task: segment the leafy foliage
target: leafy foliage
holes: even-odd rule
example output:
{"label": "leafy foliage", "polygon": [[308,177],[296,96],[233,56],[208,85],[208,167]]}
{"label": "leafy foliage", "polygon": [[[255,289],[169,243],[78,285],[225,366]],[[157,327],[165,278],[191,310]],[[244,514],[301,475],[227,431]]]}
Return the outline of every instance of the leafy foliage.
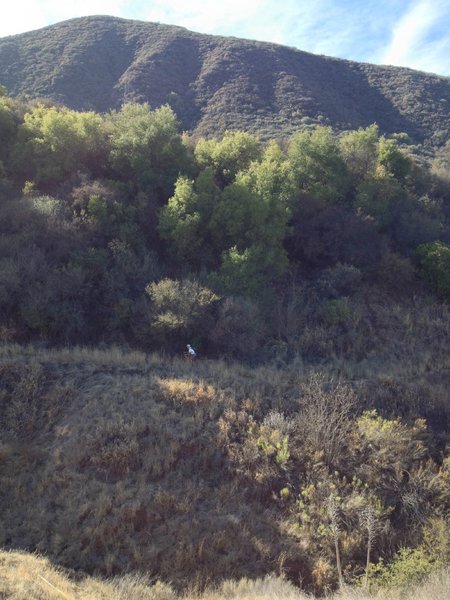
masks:
{"label": "leafy foliage", "polygon": [[[278,352],[291,357],[302,348],[311,360],[351,350],[361,357],[367,354],[353,338],[361,324],[371,321],[365,298],[373,281],[396,298],[422,292],[413,266],[431,288],[445,299],[446,251],[450,234],[444,159],[432,174],[404,154],[395,138],[382,137],[376,125],[336,135],[328,126],[299,131],[284,144],[273,141],[264,145],[248,132],[228,131],[222,139],[190,139],[177,133],[178,121],[168,105],[152,110],[147,103],[129,102],[109,113],[79,112],[47,102],[19,102],[2,95],[0,119],[5,137],[2,157],[3,173],[0,189],[2,331],[17,340],[44,338],[53,342],[124,341],[150,349],[162,345],[172,351],[184,346],[186,335],[194,335],[214,353],[224,352],[251,358],[263,339],[262,358]],[[210,292],[212,302],[201,318],[196,301],[189,305],[189,281]],[[299,296],[286,302],[288,282],[298,280],[311,298],[303,304]],[[173,291],[158,306],[156,286],[163,284]],[[226,339],[225,331],[235,336],[239,343]],[[240,318],[247,320],[247,328],[238,322]],[[326,342],[326,329],[334,331]],[[306,335],[297,328],[302,322]]]}
{"label": "leafy foliage", "polygon": [[172,189],[173,183],[180,170],[186,168],[187,154],[177,131],[178,125],[175,114],[169,106],[164,106],[152,111],[148,104],[126,103],[121,108],[119,112],[113,112],[110,117],[110,158],[113,169],[118,173],[121,178],[134,181],[138,189],[146,193],[155,193],[161,198],[165,198]]}
{"label": "leafy foliage", "polygon": [[23,124],[20,125],[17,137],[17,142],[13,150],[12,157],[14,168],[24,179],[33,180],[38,184],[48,184],[59,182],[78,170],[87,170],[95,175],[100,173],[106,158],[106,132],[103,126],[102,118],[96,113],[79,113],[66,108],[48,107],[42,104],[38,104],[25,114]]}
{"label": "leafy foliage", "polygon": [[443,296],[450,297],[450,246],[442,242],[437,241],[432,243],[422,245],[417,248],[417,255],[419,259],[424,276],[431,287]]}
{"label": "leafy foliage", "polygon": [[157,331],[161,332],[162,336],[169,338],[175,334],[176,338],[181,333],[186,339],[198,340],[202,332],[206,332],[211,328],[213,314],[212,310],[219,297],[207,288],[200,286],[196,281],[184,280],[180,281],[167,279],[147,285],[146,291],[153,302],[153,317],[152,322]]}
{"label": "leafy foliage", "polygon": [[290,142],[288,154],[294,179],[300,191],[309,193],[321,200],[332,202],[341,200],[347,191],[348,183],[347,171],[345,163],[339,152],[338,146],[331,130],[326,128],[317,128],[311,133],[303,133],[295,135]]}

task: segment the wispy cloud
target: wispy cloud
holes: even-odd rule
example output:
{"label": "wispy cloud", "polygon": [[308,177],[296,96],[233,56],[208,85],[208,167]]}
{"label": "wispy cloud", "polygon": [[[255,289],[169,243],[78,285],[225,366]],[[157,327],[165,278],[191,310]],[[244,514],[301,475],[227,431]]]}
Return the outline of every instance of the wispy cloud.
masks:
{"label": "wispy cloud", "polygon": [[[186,3],[178,0],[156,0],[149,5],[145,12],[146,20],[158,21],[171,23],[176,17],[176,24],[195,30],[207,33],[224,34],[230,35],[230,32],[238,32],[234,35],[240,35],[244,32],[257,31],[259,38],[270,22],[276,29],[276,23],[273,18],[274,8],[275,3],[271,0],[232,0],[209,2],[206,6],[204,0],[190,0]],[[287,4],[291,5],[291,0],[287,0]]]}
{"label": "wispy cloud", "polygon": [[79,16],[99,14],[118,15],[126,10],[127,0],[77,0],[76,4],[59,0],[16,0],[8,5],[8,10],[4,10],[0,22],[0,37],[10,35],[43,27],[49,24]]}
{"label": "wispy cloud", "polygon": [[145,20],[175,23],[197,31],[215,34],[232,35],[294,46],[300,49],[320,54],[369,61],[380,54],[380,44],[385,45],[389,42],[390,26],[394,25],[400,15],[405,0],[318,0],[246,0],[210,1],[205,9],[205,0],[190,0],[188,4],[179,0],[154,0],[145,11],[144,16]]}
{"label": "wispy cloud", "polygon": [[[450,41],[449,32],[447,27],[450,22],[450,3],[446,0],[418,0],[410,5],[407,11],[394,26],[390,43],[381,58],[382,63],[405,66],[417,69],[450,73]],[[441,29],[443,24],[446,24],[445,30]]]}

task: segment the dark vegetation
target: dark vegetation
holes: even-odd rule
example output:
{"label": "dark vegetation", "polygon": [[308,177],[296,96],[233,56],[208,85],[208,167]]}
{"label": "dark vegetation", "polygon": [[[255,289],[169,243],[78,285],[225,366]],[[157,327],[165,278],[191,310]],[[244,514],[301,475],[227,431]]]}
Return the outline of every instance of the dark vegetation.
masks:
{"label": "dark vegetation", "polygon": [[[272,142],[263,145],[248,132],[228,132],[222,139],[194,140],[178,135],[175,113],[166,105],[155,110],[132,102],[110,113],[79,112],[38,102],[24,103],[4,96],[0,98],[1,158],[0,220],[1,236],[1,336],[6,341],[47,341],[54,344],[123,343],[149,351],[179,352],[188,340],[204,355],[262,361],[272,357],[288,361],[299,354],[316,363],[334,356],[359,363],[375,353],[384,357],[404,352],[405,345],[424,349],[422,329],[444,317],[450,290],[449,272],[450,238],[447,146],[428,169],[421,167],[399,149],[395,138],[380,136],[377,125],[336,136],[327,127],[298,133],[283,144]],[[410,318],[413,325],[390,337],[393,324]],[[432,343],[445,342],[445,332],[437,327]]]}
{"label": "dark vegetation", "polygon": [[[228,132],[218,140],[180,136],[174,111],[166,105],[152,111],[147,104],[129,103],[110,113],[78,112],[53,103],[12,99],[4,93],[0,99],[0,333],[3,341],[0,365],[0,546],[38,550],[67,567],[109,574],[143,570],[182,589],[194,582],[200,586],[228,577],[261,576],[274,570],[318,593],[364,576],[369,551],[369,585],[397,583],[448,563],[450,494],[448,445],[450,436],[449,367],[450,227],[449,148],[445,144],[427,168],[398,146],[404,135],[381,135],[376,125],[337,134],[325,126],[302,131],[283,141],[263,143],[247,132]],[[187,341],[196,347],[201,359],[192,365],[178,360]],[[101,344],[103,351],[64,350],[67,346]],[[130,353],[104,349],[114,344],[130,349]],[[341,575],[334,568],[337,547],[340,553]]]}
{"label": "dark vegetation", "polygon": [[366,127],[376,122],[384,134],[406,132],[418,151],[428,153],[448,140],[450,131],[450,79],[403,68],[370,65],[320,56],[273,44],[231,38],[201,35],[179,27],[98,16],[70,20],[36,31],[0,39],[0,81],[13,96],[21,95],[28,98],[48,98],[75,109],[103,111],[119,107],[125,101],[149,102],[153,108],[168,103],[173,107],[185,130],[206,136],[221,135],[228,129],[250,131],[265,139],[288,137],[303,127],[314,125],[328,125],[339,131]]}

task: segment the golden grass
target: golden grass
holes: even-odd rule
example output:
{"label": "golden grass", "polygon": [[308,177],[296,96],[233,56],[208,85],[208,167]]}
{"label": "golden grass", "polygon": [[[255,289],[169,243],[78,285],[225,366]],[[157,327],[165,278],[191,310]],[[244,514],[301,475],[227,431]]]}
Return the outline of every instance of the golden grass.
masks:
{"label": "golden grass", "polygon": [[78,578],[72,577],[61,569],[52,565],[49,560],[42,557],[21,552],[0,552],[0,598],[7,600],[118,600],[175,600],[176,596],[169,586],[159,583],[150,586],[149,579],[138,575],[126,576],[108,581],[90,577]]}
{"label": "golden grass", "polygon": [[194,405],[209,403],[216,399],[217,394],[215,389],[212,385],[202,381],[196,382],[189,380],[183,380],[172,378],[168,379],[160,379],[159,383],[163,392],[164,397],[176,403]]}
{"label": "golden grass", "polygon": [[[10,552],[0,551],[0,598],[7,600],[188,600],[307,600],[312,598],[282,578],[271,576],[255,580],[245,578],[238,581],[227,580],[218,587],[196,593],[192,591],[181,594],[177,594],[170,585],[159,582],[154,583],[145,575],[127,575],[106,580],[98,578],[75,576],[52,565],[48,559],[38,556],[21,552]],[[409,589],[387,592],[380,592],[376,595],[369,594],[360,589],[347,587],[344,591],[328,596],[329,600],[448,600],[450,596],[450,570],[434,573],[424,584]]]}

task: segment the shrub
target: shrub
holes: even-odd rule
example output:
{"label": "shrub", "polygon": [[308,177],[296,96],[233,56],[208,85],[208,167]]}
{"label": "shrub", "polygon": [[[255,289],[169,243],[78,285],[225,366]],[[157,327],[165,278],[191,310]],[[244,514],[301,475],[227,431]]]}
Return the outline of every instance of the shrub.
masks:
{"label": "shrub", "polygon": [[194,281],[188,280],[177,281],[166,278],[157,283],[151,283],[145,288],[153,303],[153,313],[152,324],[159,335],[158,339],[164,343],[169,345],[180,341],[182,336],[186,339],[197,340],[206,338],[213,323],[213,314],[215,303],[220,299],[211,290]]}
{"label": "shrub", "polygon": [[234,355],[249,355],[255,352],[263,337],[265,329],[257,305],[250,300],[237,297],[229,297],[224,299],[220,305],[217,319],[214,326],[210,332],[209,338],[219,352]]}
{"label": "shrub", "polygon": [[341,296],[351,294],[355,292],[361,280],[361,271],[352,265],[342,264],[338,263],[336,266],[323,270],[317,282],[320,292],[331,298],[338,298]]}
{"label": "shrub", "polygon": [[416,254],[419,260],[422,273],[424,278],[433,290],[445,297],[450,299],[450,246],[440,241],[420,245],[416,250]]}
{"label": "shrub", "polygon": [[42,395],[45,382],[45,375],[42,368],[38,365],[34,365],[27,369],[4,365],[0,370],[2,385],[0,392],[0,415],[4,430],[16,437],[21,438],[31,435],[38,429],[39,418],[43,409]]}
{"label": "shrub", "polygon": [[406,547],[399,550],[392,561],[385,565],[381,559],[377,565],[373,565],[370,569],[370,581],[369,585],[371,589],[384,588],[404,588],[421,582],[434,570],[435,566],[433,559],[424,551],[423,547],[413,548]]}
{"label": "shrub", "polygon": [[195,383],[191,381],[170,378],[172,379],[163,379],[159,381],[163,394],[164,398],[169,399],[177,404],[186,405],[192,405],[207,404],[213,401],[216,395],[216,391],[213,386],[204,382]]}
{"label": "shrub", "polygon": [[380,263],[376,272],[376,276],[378,284],[393,292],[400,293],[411,290],[415,279],[415,274],[413,265],[410,259],[401,256],[393,252],[388,251],[384,255]]}
{"label": "shrub", "polygon": [[80,467],[92,466],[107,477],[116,479],[126,476],[130,470],[134,470],[139,466],[140,458],[139,454],[138,429],[135,423],[113,423],[106,426],[98,431],[95,438],[88,447],[88,452],[84,455],[80,461]]}
{"label": "shrub", "polygon": [[336,298],[326,302],[323,308],[322,315],[324,322],[330,325],[339,325],[347,323],[350,319],[352,314],[352,311],[347,298]]}
{"label": "shrub", "polygon": [[254,445],[266,456],[272,457],[277,465],[284,467],[290,458],[289,443],[289,432],[293,426],[282,414],[276,412],[272,412],[264,419],[263,423],[257,426],[252,424],[249,430],[249,437]]}
{"label": "shrub", "polygon": [[297,420],[297,435],[309,453],[323,453],[325,460],[328,464],[338,464],[343,458],[343,452],[347,443],[347,436],[354,426],[352,418],[356,408],[356,397],[352,389],[348,386],[340,384],[333,386],[328,385],[320,375],[313,375],[301,388],[302,395],[299,401],[300,411]]}

